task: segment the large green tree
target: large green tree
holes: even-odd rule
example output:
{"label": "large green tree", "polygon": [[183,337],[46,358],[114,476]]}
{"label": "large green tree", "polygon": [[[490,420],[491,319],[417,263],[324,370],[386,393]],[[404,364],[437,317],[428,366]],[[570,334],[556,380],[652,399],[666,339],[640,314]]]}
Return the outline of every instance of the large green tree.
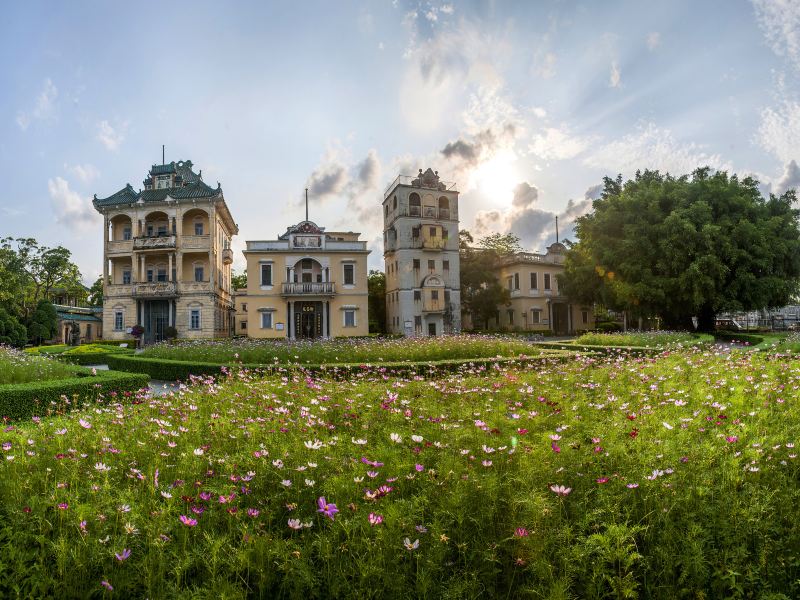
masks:
{"label": "large green tree", "polygon": [[601,198],[594,201],[592,212],[576,220],[577,242],[569,250],[561,283],[563,292],[581,302],[595,301],[614,309],[630,311],[641,316],[660,316],[667,328],[691,328],[692,317],[697,317],[699,330],[712,331],[717,312],[759,309],[786,305],[797,295],[800,272],[800,212],[791,205],[796,201],[794,189],[766,199],[762,197],[756,180],[702,168],[678,178],[655,171],[638,172],[632,181],[606,178]]}
{"label": "large green tree", "polygon": [[43,299],[39,301],[35,310],[31,316],[27,328],[27,337],[33,344],[38,345],[55,337],[58,330],[58,318],[57,313],[53,305],[48,301]]}
{"label": "large green tree", "polygon": [[7,312],[4,308],[0,307],[0,345],[8,345],[16,347],[23,347],[27,341],[27,336],[26,329],[17,319],[14,315]]}
{"label": "large green tree", "polygon": [[103,280],[102,276],[95,281],[89,289],[87,299],[89,306],[94,307],[103,307]]}
{"label": "large green tree", "polygon": [[501,259],[514,253],[520,251],[519,238],[512,234],[494,234],[481,238],[476,247],[472,236],[467,230],[462,230],[459,235],[461,294],[462,308],[472,316],[473,326],[480,325],[487,329],[489,320],[495,317],[499,306],[509,304],[509,291],[502,286],[497,277],[497,266]]}
{"label": "large green tree", "polygon": [[246,290],[248,283],[247,275],[247,271],[245,269],[241,274],[233,273],[231,279],[231,283],[234,290],[238,290],[242,289]]}
{"label": "large green tree", "polygon": [[376,270],[370,270],[368,276],[368,299],[369,333],[386,333],[386,276],[382,271]]}

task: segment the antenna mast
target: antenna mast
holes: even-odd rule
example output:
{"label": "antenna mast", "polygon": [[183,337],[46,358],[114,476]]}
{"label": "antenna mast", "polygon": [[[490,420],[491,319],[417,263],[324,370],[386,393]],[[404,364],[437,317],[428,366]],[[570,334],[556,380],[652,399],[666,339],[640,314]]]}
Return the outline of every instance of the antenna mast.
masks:
{"label": "antenna mast", "polygon": [[306,212],[306,216],[305,220],[308,221],[309,217],[308,212],[308,188],[305,188],[305,202]]}
{"label": "antenna mast", "polygon": [[558,216],[555,217],[556,235],[556,243],[560,242],[559,241],[558,222]]}
{"label": "antenna mast", "polygon": [[162,167],[165,163],[165,145],[162,144]]}

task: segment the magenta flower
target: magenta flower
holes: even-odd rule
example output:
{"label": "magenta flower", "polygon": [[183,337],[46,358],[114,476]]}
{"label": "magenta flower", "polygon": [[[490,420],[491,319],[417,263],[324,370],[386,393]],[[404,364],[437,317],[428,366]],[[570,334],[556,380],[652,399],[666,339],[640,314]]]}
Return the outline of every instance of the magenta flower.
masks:
{"label": "magenta flower", "polygon": [[57,505],[60,510],[67,510],[69,507],[68,503],[60,503]]}
{"label": "magenta flower", "polygon": [[113,587],[107,580],[102,580],[101,583],[101,585],[107,589],[109,591],[113,591],[114,588]]}
{"label": "magenta flower", "polygon": [[316,511],[324,514],[324,515],[332,520],[334,519],[334,515],[339,512],[339,511],[335,504],[327,502],[324,496],[318,499],[318,503],[319,509]]}
{"label": "magenta flower", "polygon": [[424,466],[421,464],[417,464],[416,463],[415,468],[417,472],[421,472],[424,470]]}
{"label": "magenta flower", "polygon": [[180,515],[179,520],[185,525],[189,527],[193,527],[197,525],[197,520],[186,516],[187,515]]}
{"label": "magenta flower", "polygon": [[381,515],[379,515],[371,512],[368,516],[368,519],[371,526],[375,526],[381,524],[385,518]]}
{"label": "magenta flower", "polygon": [[561,452],[561,448],[557,445],[555,441],[552,441],[551,444],[551,448],[554,453],[559,453]]}
{"label": "magenta flower", "polygon": [[529,533],[526,528],[522,527],[519,527],[515,529],[514,536],[519,538],[526,537],[530,534]]}
{"label": "magenta flower", "polygon": [[259,516],[260,512],[258,509],[252,508],[248,508],[247,511],[247,515],[252,518],[255,518]]}
{"label": "magenta flower", "polygon": [[604,484],[608,482],[610,478],[606,477],[601,477],[597,479],[596,478],[596,483],[600,484]]}
{"label": "magenta flower", "polygon": [[726,436],[726,442],[730,443],[734,443],[738,441],[738,437],[736,436]]}
{"label": "magenta flower", "polygon": [[115,556],[118,561],[122,562],[126,560],[130,555],[132,550],[128,549],[124,549],[121,554],[119,553],[115,553]]}

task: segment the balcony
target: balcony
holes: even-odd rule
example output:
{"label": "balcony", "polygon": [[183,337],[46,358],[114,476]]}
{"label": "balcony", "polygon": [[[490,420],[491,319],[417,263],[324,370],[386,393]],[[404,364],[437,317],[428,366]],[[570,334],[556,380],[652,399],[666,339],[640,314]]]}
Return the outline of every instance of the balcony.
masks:
{"label": "balcony", "polygon": [[134,238],[133,250],[147,250],[158,249],[156,250],[175,248],[176,244],[176,235],[167,235],[165,236],[141,237]]}
{"label": "balcony", "polygon": [[133,291],[132,296],[136,298],[168,298],[177,296],[177,287],[175,282],[150,282],[146,283],[138,283],[133,285]]}
{"label": "balcony", "polygon": [[107,254],[130,254],[133,249],[133,240],[113,240],[107,242]]}
{"label": "balcony", "polygon": [[330,296],[335,294],[335,286],[334,282],[312,282],[290,283],[284,282],[282,285],[282,290],[281,294],[284,296],[322,295],[326,295]]}
{"label": "balcony", "polygon": [[107,284],[104,289],[104,293],[107,297],[111,298],[122,297],[131,297],[132,291],[132,285],[128,284]]}
{"label": "balcony", "polygon": [[214,291],[211,287],[211,283],[208,281],[180,281],[180,289],[181,293],[204,292],[209,292]]}
{"label": "balcony", "polygon": [[447,220],[451,219],[451,211],[447,208],[439,208],[431,206],[401,206],[393,213],[397,216],[405,216],[418,217]]}
{"label": "balcony", "polygon": [[222,256],[223,264],[228,265],[233,263],[234,254],[233,256],[233,250],[229,248],[222,249]]}
{"label": "balcony", "polygon": [[435,251],[446,249],[448,240],[441,238],[429,238],[427,239],[418,237],[416,238],[412,238],[411,248]]}
{"label": "balcony", "polygon": [[185,235],[181,237],[181,247],[186,250],[206,250],[210,249],[210,236],[206,235],[199,236],[197,235]]}
{"label": "balcony", "polygon": [[441,299],[435,300],[427,298],[423,301],[422,313],[439,313],[444,312],[446,308],[446,304],[444,300]]}

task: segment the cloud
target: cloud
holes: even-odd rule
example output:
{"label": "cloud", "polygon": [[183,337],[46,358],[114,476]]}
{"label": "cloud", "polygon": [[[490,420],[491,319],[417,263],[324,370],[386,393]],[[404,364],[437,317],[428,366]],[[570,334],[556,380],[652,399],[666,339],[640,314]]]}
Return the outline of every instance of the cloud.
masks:
{"label": "cloud", "polygon": [[480,164],[490,161],[498,152],[512,148],[517,135],[517,126],[511,123],[507,123],[499,129],[487,128],[473,135],[462,137],[454,141],[448,142],[440,151],[441,156],[448,160],[447,166],[453,177],[458,180],[469,181],[471,175]]}
{"label": "cloud", "polygon": [[83,165],[78,164],[71,166],[65,165],[65,169],[73,174],[83,183],[89,183],[98,178],[100,174],[98,169],[91,164],[87,163]]}
{"label": "cloud", "polygon": [[795,160],[792,160],[786,164],[784,172],[780,180],[777,181],[775,185],[775,193],[779,195],[790,189],[794,189],[800,191],[800,167]]}
{"label": "cloud", "polygon": [[125,139],[125,135],[127,128],[127,122],[123,123],[115,128],[106,119],[97,123],[97,132],[96,139],[102,143],[109,151],[116,151]]}
{"label": "cloud", "polygon": [[70,189],[68,182],[60,177],[48,180],[48,187],[49,193],[56,217],[58,223],[77,230],[84,230],[95,227],[101,222],[101,216],[94,210],[90,198],[83,198],[76,192]]}
{"label": "cloud", "polygon": [[380,179],[381,171],[381,166],[375,149],[370,149],[367,156],[356,168],[357,174],[357,180],[363,188],[368,189],[375,187]]}
{"label": "cloud", "polygon": [[615,59],[611,64],[611,67],[609,79],[609,86],[614,88],[618,88],[621,83],[621,74],[618,63]]}
{"label": "cloud", "polygon": [[542,209],[536,206],[540,194],[536,187],[527,182],[521,182],[515,188],[511,207],[506,210],[481,210],[476,213],[472,231],[476,239],[495,232],[514,234],[519,237],[522,247],[528,249],[541,249],[547,244],[555,240],[555,222],[557,215],[559,220],[559,236],[561,240],[574,236],[574,223],[576,218],[590,211],[592,203],[591,196],[597,194],[596,186],[591,187],[585,192],[583,200],[577,201],[570,199],[564,209],[559,213]]}
{"label": "cloud", "polygon": [[723,160],[719,154],[707,154],[701,146],[693,142],[685,143],[676,139],[670,130],[658,128],[653,122],[639,125],[635,132],[601,146],[587,156],[583,161],[585,165],[612,173],[621,173],[627,176],[632,176],[636,170],[654,169],[675,174],[687,174],[699,167],[706,166],[719,170],[731,170],[731,165]]}
{"label": "cloud", "polygon": [[800,102],[785,96],[778,106],[765,108],[761,113],[761,121],[755,141],[763,148],[785,163],[800,158],[800,146],[797,142],[800,138]]}
{"label": "cloud", "polygon": [[586,191],[584,195],[585,200],[595,200],[600,198],[602,194],[604,188],[604,184],[597,184],[597,185],[589,187]]}
{"label": "cloud", "polygon": [[529,151],[535,154],[545,160],[565,160],[573,158],[581,154],[590,146],[594,138],[574,136],[565,130],[552,127],[544,128],[544,132],[534,135],[529,146]]}
{"label": "cloud", "polygon": [[752,0],[758,23],[766,39],[768,45],[775,54],[781,57],[785,57],[795,68],[800,69],[800,4],[795,0]]}
{"label": "cloud", "polygon": [[652,51],[656,49],[661,43],[661,34],[658,32],[650,32],[646,38],[646,44],[649,50]]}
{"label": "cloud", "polygon": [[33,108],[27,111],[20,111],[17,116],[16,121],[21,130],[26,131],[33,120],[43,121],[55,119],[56,109],[56,102],[58,95],[58,90],[50,78],[46,78],[43,84],[43,87],[36,99]]}
{"label": "cloud", "polygon": [[534,56],[533,67],[533,72],[540,77],[544,79],[552,78],[556,73],[556,66],[557,58],[555,54],[551,52],[538,51]]}
{"label": "cloud", "polygon": [[312,173],[307,182],[307,186],[310,194],[313,198],[323,199],[327,196],[337,195],[342,192],[349,180],[347,169],[338,159],[332,159],[319,167]]}

